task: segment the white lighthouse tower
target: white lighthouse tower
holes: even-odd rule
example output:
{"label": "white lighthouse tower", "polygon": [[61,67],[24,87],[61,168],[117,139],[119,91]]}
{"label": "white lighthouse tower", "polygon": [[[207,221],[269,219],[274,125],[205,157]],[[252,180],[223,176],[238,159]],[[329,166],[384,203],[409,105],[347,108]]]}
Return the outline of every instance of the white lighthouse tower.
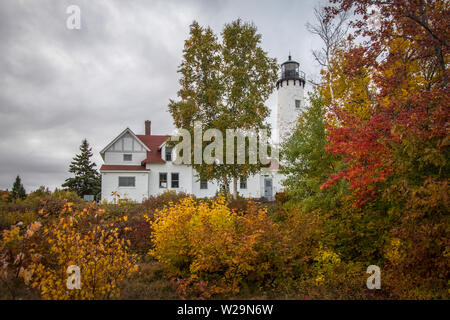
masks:
{"label": "white lighthouse tower", "polygon": [[277,141],[280,143],[284,142],[293,132],[295,128],[297,119],[304,108],[304,97],[305,73],[299,70],[299,63],[292,60],[290,54],[288,60],[281,65],[280,78],[276,84],[278,95],[278,107],[277,124],[279,140]]}

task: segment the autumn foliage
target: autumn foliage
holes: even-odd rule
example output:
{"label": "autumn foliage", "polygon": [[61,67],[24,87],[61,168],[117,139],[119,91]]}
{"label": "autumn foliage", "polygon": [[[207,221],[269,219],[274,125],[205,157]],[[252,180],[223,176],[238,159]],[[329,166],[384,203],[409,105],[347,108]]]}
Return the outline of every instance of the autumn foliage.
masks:
{"label": "autumn foliage", "polygon": [[229,208],[224,197],[221,196],[214,201],[201,201],[197,202],[191,198],[187,198],[176,204],[171,204],[156,214],[156,219],[150,223],[153,230],[152,239],[156,247],[149,253],[160,261],[169,265],[172,276],[179,278],[178,282],[182,287],[188,283],[192,287],[193,283],[204,284],[204,289],[199,294],[204,297],[209,297],[214,294],[237,294],[244,281],[253,281],[263,285],[266,280],[273,277],[279,267],[275,258],[277,254],[277,242],[282,238],[277,225],[267,215],[265,210],[252,204],[244,216],[239,214]]}
{"label": "autumn foliage", "polygon": [[[118,284],[123,279],[130,276],[132,272],[136,270],[136,256],[128,252],[125,240],[119,238],[118,229],[111,225],[104,226],[96,225],[85,232],[81,232],[77,226],[82,223],[84,214],[89,214],[87,210],[81,212],[79,217],[60,218],[42,232],[45,239],[43,246],[47,248],[48,255],[41,254],[42,259],[30,265],[29,269],[32,273],[32,287],[37,289],[43,299],[109,299],[120,295]],[[81,290],[67,290],[67,268],[71,265],[77,265],[81,271]]]}
{"label": "autumn foliage", "polygon": [[[322,70],[322,81],[315,88],[291,138],[283,146],[283,172],[286,176],[284,193],[276,195],[277,202],[267,204],[240,198],[231,201],[222,195],[206,200],[199,200],[185,194],[165,193],[138,204],[123,199],[118,203],[89,204],[68,192],[51,193],[43,189],[10,203],[5,192],[0,198],[0,264],[1,296],[9,298],[77,299],[148,298],[289,298],[312,299],[448,299],[450,274],[449,205],[449,94],[448,81],[449,7],[447,1],[433,0],[392,1],[370,0],[331,0],[325,19],[331,19],[345,11],[353,12],[349,37],[333,49],[327,67]],[[68,265],[79,265],[82,277],[81,290],[68,290],[66,285]],[[369,290],[366,286],[367,268],[375,264],[381,269],[381,290]]]}
{"label": "autumn foliage", "polygon": [[[1,280],[8,290],[10,298],[15,298],[18,290],[24,285],[29,289],[24,291],[34,292],[44,299],[107,299],[118,297],[120,293],[119,282],[137,270],[136,255],[130,252],[129,245],[126,240],[119,237],[120,220],[108,223],[105,220],[105,211],[96,205],[85,205],[84,209],[78,211],[73,209],[73,203],[67,202],[60,210],[57,217],[47,216],[45,207],[38,210],[40,214],[35,217],[42,222],[32,222],[27,226],[20,222],[3,231],[0,246],[0,254]],[[71,264],[79,267],[81,271],[81,290],[70,290],[67,286],[68,273],[67,269]]]}
{"label": "autumn foliage", "polygon": [[[346,11],[353,14],[350,25],[352,31],[344,44],[334,52],[331,64],[322,73],[324,82],[319,85],[312,101],[313,106],[301,117],[298,131],[319,147],[306,154],[306,141],[295,135],[287,146],[287,157],[304,156],[304,165],[287,164],[287,172],[295,179],[301,171],[300,182],[313,178],[315,183],[321,181],[320,188],[306,189],[291,179],[287,186],[309,195],[296,198],[296,205],[303,208],[314,198],[315,208],[319,207],[326,216],[323,224],[329,234],[322,239],[343,256],[343,261],[374,263],[384,267],[385,283],[393,296],[411,299],[448,298],[449,258],[448,182],[449,176],[449,89],[448,85],[449,39],[449,8],[447,1],[363,1],[333,0],[327,10],[329,20]],[[310,135],[312,129],[300,122],[318,110],[314,103],[321,105],[323,119],[311,118],[318,123],[325,123],[320,135]],[[318,162],[314,155],[327,162]],[[313,170],[304,170],[309,164]],[[327,178],[321,178],[320,171]]]}

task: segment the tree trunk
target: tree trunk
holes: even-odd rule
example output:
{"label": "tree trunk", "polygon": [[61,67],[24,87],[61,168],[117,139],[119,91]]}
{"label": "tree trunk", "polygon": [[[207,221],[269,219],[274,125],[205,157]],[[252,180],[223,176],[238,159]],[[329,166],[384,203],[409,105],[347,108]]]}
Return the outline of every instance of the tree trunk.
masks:
{"label": "tree trunk", "polygon": [[229,182],[227,177],[226,177],[222,179],[223,183],[223,187],[224,195],[227,199],[228,198],[229,192]]}
{"label": "tree trunk", "polygon": [[237,177],[233,177],[233,199],[236,200],[237,198]]}

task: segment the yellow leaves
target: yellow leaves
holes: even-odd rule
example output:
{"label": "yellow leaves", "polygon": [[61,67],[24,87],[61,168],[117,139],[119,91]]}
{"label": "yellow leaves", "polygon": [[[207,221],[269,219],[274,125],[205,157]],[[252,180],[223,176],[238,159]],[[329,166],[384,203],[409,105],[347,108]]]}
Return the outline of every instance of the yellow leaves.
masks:
{"label": "yellow leaves", "polygon": [[[358,119],[364,120],[369,118],[371,114],[373,106],[371,101],[374,88],[371,77],[371,72],[367,68],[362,66],[358,67],[357,72],[348,72],[349,66],[353,66],[355,57],[351,56],[346,56],[343,50],[337,50],[327,70],[322,70],[323,84],[318,88],[321,95],[325,100],[326,105],[336,104],[341,109],[354,116]],[[338,120],[332,116],[329,120],[331,125],[338,125]]]}
{"label": "yellow leaves", "polygon": [[402,243],[401,239],[397,238],[392,238],[387,248],[386,252],[386,256],[389,261],[394,264],[394,265],[398,263],[402,260],[401,247]]}
{"label": "yellow leaves", "polygon": [[[118,228],[104,229],[97,225],[80,233],[79,225],[88,216],[82,215],[77,220],[72,217],[61,218],[53,222],[46,239],[50,252],[56,256],[58,264],[47,264],[46,260],[41,262],[37,259],[33,260],[34,273],[32,286],[40,292],[43,299],[106,299],[120,295],[117,284],[125,277],[136,271],[136,256],[127,252],[124,242],[118,235]],[[66,286],[67,275],[66,268],[72,264],[80,267],[81,273],[81,290],[68,290]]]}
{"label": "yellow leaves", "polygon": [[324,281],[325,280],[324,276],[320,274],[321,275],[318,275],[315,279],[316,285],[321,285]]}
{"label": "yellow leaves", "polygon": [[19,271],[19,275],[18,276],[23,279],[26,285],[28,285],[30,282],[32,278],[33,272],[30,270],[26,269],[22,267],[21,267]]}
{"label": "yellow leaves", "polygon": [[223,274],[223,292],[239,291],[238,283],[251,272],[256,272],[255,276],[263,279],[266,272],[270,272],[270,267],[266,261],[259,261],[259,250],[272,250],[274,242],[265,237],[273,236],[271,232],[276,233],[274,223],[267,215],[265,210],[257,210],[251,204],[249,212],[242,216],[229,209],[225,197],[219,197],[213,201],[196,200],[189,198],[183,199],[178,204],[169,206],[157,212],[153,222],[148,220],[153,230],[152,239],[155,246],[149,253],[169,266],[173,274],[181,276],[189,272],[190,279],[207,279],[209,274]]}
{"label": "yellow leaves", "polygon": [[327,274],[332,273],[335,267],[339,266],[341,264],[341,260],[338,254],[330,250],[323,248],[321,243],[317,252],[314,258],[315,263],[314,268],[316,271],[316,276],[315,281],[317,286],[325,282]]}
{"label": "yellow leaves", "polygon": [[31,223],[27,230],[25,236],[28,237],[28,238],[33,236],[35,232],[37,232],[40,228],[42,224],[38,222]]}
{"label": "yellow leaves", "polygon": [[29,226],[29,230],[33,231],[31,232],[36,232],[41,228],[42,224],[39,222],[34,222]]}
{"label": "yellow leaves", "polygon": [[18,240],[19,236],[19,230],[21,230],[17,227],[14,226],[10,229],[12,230],[3,230],[2,234],[3,238],[2,241],[4,245],[7,245],[12,242]]}

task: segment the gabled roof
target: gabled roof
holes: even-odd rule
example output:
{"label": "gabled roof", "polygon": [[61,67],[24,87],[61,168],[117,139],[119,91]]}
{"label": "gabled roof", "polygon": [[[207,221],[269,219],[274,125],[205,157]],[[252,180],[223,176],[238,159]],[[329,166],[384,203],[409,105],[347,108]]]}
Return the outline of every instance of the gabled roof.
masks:
{"label": "gabled roof", "polygon": [[137,138],[141,140],[149,149],[147,152],[147,157],[142,162],[143,164],[148,163],[165,163],[165,160],[162,159],[161,151],[159,147],[171,136],[167,135],[137,135]]}
{"label": "gabled roof", "polygon": [[145,166],[133,165],[102,165],[100,169],[100,171],[149,171],[149,169],[146,169]]}
{"label": "gabled roof", "polygon": [[128,133],[138,141],[144,148],[148,153],[151,150],[149,146],[144,142],[136,136],[132,130],[128,128],[127,128],[119,134],[116,138],[103,149],[100,152],[100,153],[103,159],[104,155],[104,153],[116,142],[124,135],[127,133]]}
{"label": "gabled roof", "polygon": [[158,146],[158,149],[162,149],[166,144],[166,143],[168,140],[167,138],[162,144]]}

